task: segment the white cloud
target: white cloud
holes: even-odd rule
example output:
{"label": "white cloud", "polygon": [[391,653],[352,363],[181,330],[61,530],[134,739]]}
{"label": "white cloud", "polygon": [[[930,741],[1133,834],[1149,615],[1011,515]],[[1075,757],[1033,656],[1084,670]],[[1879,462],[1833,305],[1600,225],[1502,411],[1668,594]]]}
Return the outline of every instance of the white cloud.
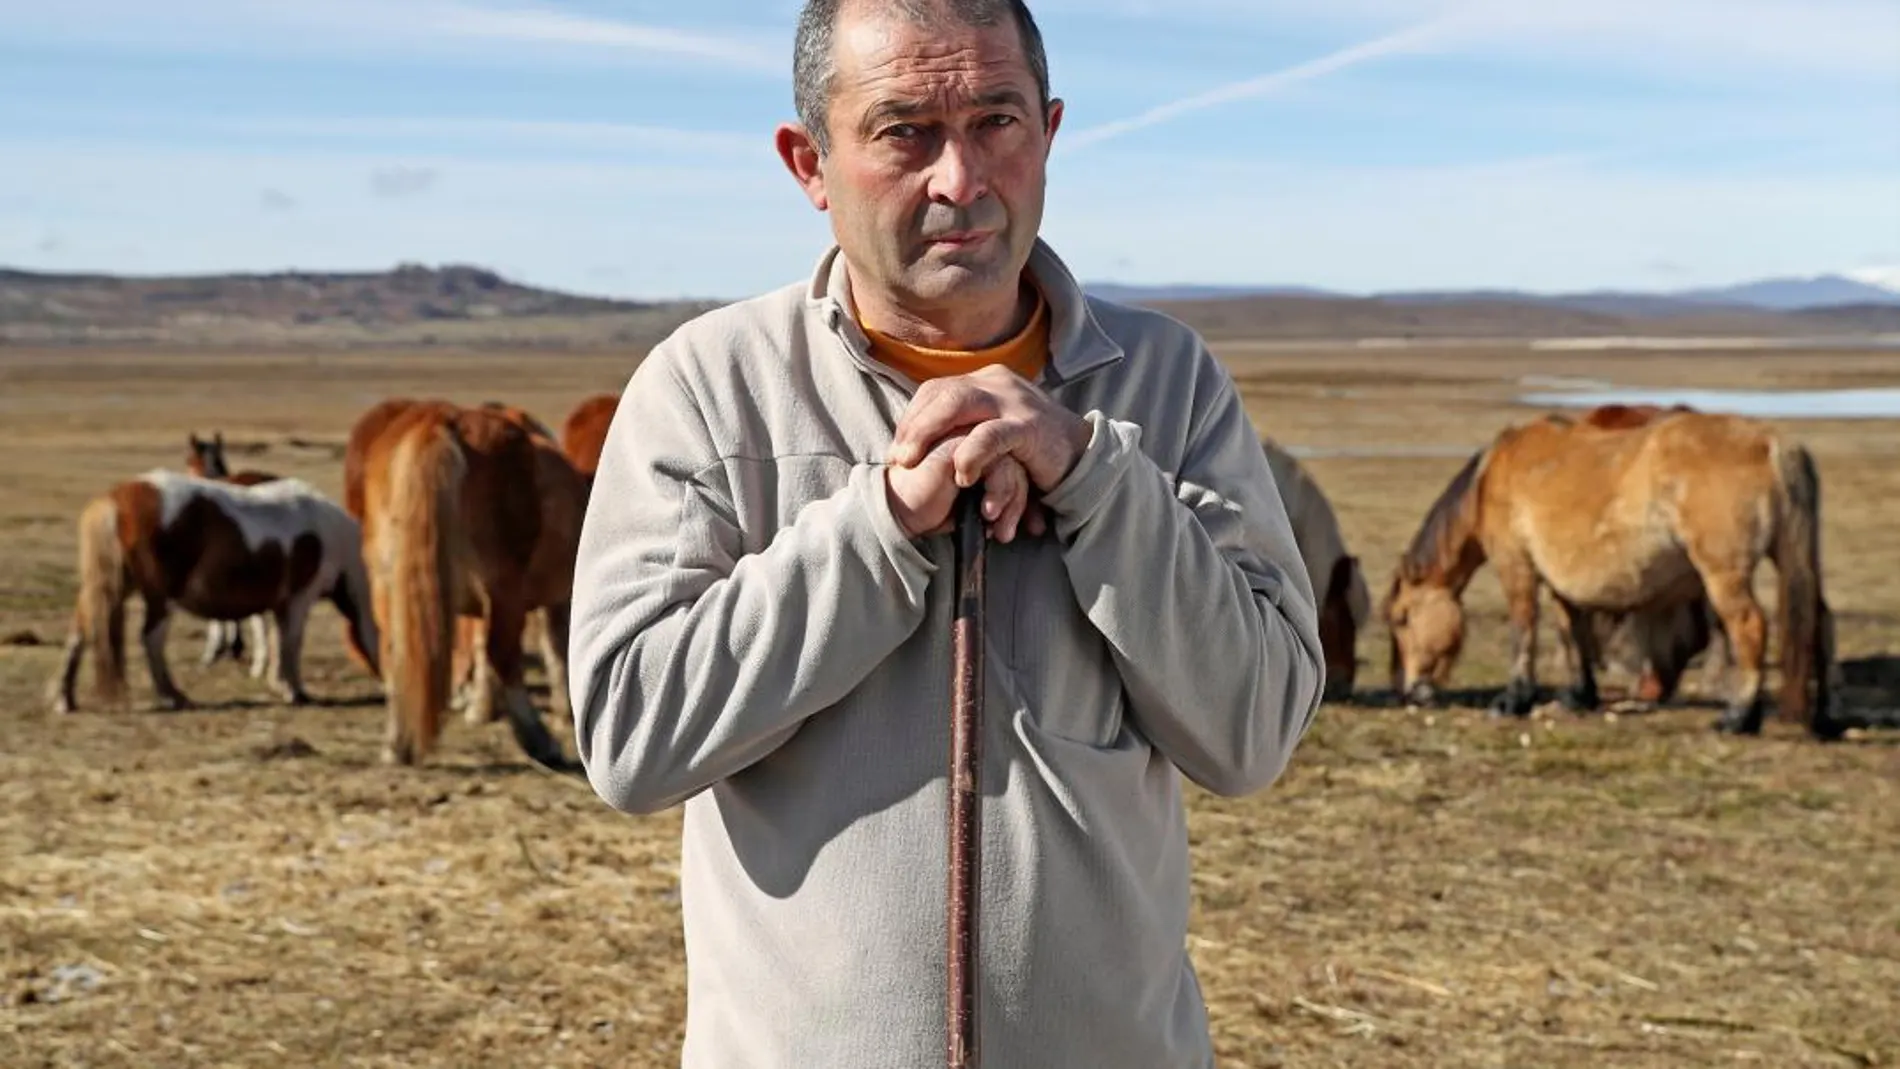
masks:
{"label": "white cloud", "polygon": [[782,55],[745,42],[705,34],[542,9],[489,9],[447,2],[434,8],[426,18],[430,26],[445,33],[516,41],[576,45],[677,55],[713,61],[725,65],[774,73],[790,70],[789,52]]}
{"label": "white cloud", "polygon": [[160,5],[140,0],[63,0],[56,6],[29,0],[0,0],[0,35],[19,42],[106,43],[191,51],[242,51],[248,54],[337,54],[429,48],[514,61],[539,49],[555,49],[565,56],[623,57],[636,54],[646,61],[667,59],[750,74],[790,74],[789,44],[737,32],[723,32],[568,13],[549,6],[506,5],[482,0],[281,0],[269,4],[234,0],[185,0]]}
{"label": "white cloud", "polygon": [[488,144],[500,141],[534,141],[584,148],[625,147],[668,150],[710,157],[757,156],[772,154],[769,132],[748,134],[615,122],[505,119],[457,117],[344,116],[329,118],[272,118],[245,120],[212,120],[193,125],[226,133],[297,138],[389,139],[398,141],[434,137],[460,138]]}

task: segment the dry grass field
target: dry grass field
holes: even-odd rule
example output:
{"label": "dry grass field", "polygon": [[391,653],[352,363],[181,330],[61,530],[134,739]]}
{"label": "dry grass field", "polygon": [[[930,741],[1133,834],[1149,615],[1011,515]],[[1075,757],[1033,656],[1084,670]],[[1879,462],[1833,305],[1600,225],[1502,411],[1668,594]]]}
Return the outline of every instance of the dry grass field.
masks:
{"label": "dry grass field", "polygon": [[[0,952],[0,1063],[9,1066],[676,1066],[685,996],[676,884],[678,812],[634,820],[605,808],[581,781],[534,771],[499,725],[451,723],[430,765],[400,772],[376,764],[382,714],[376,685],[343,659],[335,613],[318,608],[305,677],[324,705],[284,709],[232,664],[199,668],[201,624],[181,620],[169,651],[180,685],[203,705],[187,713],[82,711],[57,719],[44,706],[72,594],[73,514],[87,495],[145,467],[182,464],[187,432],[223,430],[234,464],[294,473],[338,493],[341,442],[356,413],[393,392],[521,403],[555,425],[584,394],[620,387],[632,357],[528,352],[224,353],[0,349]],[[1383,701],[1383,630],[1362,635],[1361,704],[1329,705],[1280,784],[1242,801],[1191,792],[1197,897],[1190,947],[1209,999],[1222,1065],[1232,1067],[1874,1066],[1900,1064],[1900,732],[1872,729],[1824,747],[1773,721],[1762,739],[1717,737],[1701,691],[1669,710],[1580,718],[1541,709],[1529,722],[1490,722],[1476,706],[1503,681],[1504,626],[1494,577],[1473,585],[1474,630],[1457,680],[1475,706],[1409,712]],[[1380,591],[1398,551],[1462,457],[1526,410],[1511,403],[1525,376],[1579,376],[1632,385],[1831,386],[1900,384],[1900,352],[1535,353],[1509,346],[1398,351],[1222,343],[1261,431],[1304,450]],[[1867,677],[1900,652],[1900,424],[1788,422],[1814,449],[1823,475],[1825,581],[1864,705],[1897,701]],[[135,701],[150,697],[141,660],[133,657]]]}

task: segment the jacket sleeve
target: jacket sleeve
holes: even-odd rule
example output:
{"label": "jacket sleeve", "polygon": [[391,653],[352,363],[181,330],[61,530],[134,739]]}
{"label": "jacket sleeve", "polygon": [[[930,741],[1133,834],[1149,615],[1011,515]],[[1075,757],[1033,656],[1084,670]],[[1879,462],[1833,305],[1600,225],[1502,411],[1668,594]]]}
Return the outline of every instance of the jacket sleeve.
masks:
{"label": "jacket sleeve", "polygon": [[1193,781],[1218,794],[1237,795],[1264,788],[1279,776],[1319,708],[1325,677],[1315,599],[1264,452],[1229,377],[1203,372],[1207,402],[1192,432],[1177,478],[1171,479],[1140,447],[1142,427],[1091,410],[1092,438],[1071,473],[1045,496],[1078,601],[1112,650],[1137,728]]}
{"label": "jacket sleeve", "polygon": [[[725,477],[725,462],[691,393],[657,349],[632,376],[609,428],[581,532],[575,569],[570,638],[569,684],[580,759],[595,791],[617,810],[647,814],[672,806],[771,753],[794,733],[801,721],[841,699],[920,624],[931,563],[906,536],[889,509],[881,466],[860,463],[836,493],[808,505],[755,552],[742,551],[748,540]],[[745,523],[770,522],[771,517],[746,516]]]}

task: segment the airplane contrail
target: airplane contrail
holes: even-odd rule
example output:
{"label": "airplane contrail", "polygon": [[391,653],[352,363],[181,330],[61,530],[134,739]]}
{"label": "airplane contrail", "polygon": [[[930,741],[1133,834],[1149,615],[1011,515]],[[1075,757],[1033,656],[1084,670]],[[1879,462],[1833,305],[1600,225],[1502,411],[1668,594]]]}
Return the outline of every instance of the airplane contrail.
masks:
{"label": "airplane contrail", "polygon": [[1442,36],[1458,19],[1454,16],[1445,16],[1356,44],[1294,66],[1159,105],[1136,115],[1088,128],[1065,139],[1068,148],[1081,148],[1169,121],[1181,115],[1235,101],[1260,97],[1275,91],[1374,60],[1416,49]]}

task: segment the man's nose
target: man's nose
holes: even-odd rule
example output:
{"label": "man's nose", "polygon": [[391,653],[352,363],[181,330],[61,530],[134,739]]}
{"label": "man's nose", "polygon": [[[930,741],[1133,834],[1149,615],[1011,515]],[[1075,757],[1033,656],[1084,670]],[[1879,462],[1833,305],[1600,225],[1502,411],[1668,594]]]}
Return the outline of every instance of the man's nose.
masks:
{"label": "man's nose", "polygon": [[931,199],[959,206],[971,204],[989,192],[988,178],[980,151],[966,142],[954,138],[946,141],[933,162],[929,185]]}

